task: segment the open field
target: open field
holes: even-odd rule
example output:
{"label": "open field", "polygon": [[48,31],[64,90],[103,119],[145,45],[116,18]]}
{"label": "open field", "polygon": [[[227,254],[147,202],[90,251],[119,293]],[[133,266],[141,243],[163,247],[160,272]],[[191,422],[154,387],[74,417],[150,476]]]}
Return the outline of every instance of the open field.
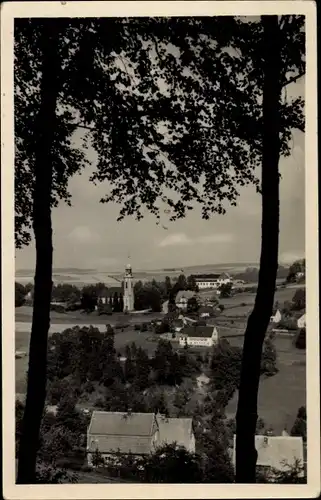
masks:
{"label": "open field", "polygon": [[[88,314],[79,311],[75,311],[66,313],[62,313],[54,311],[51,311],[50,315],[52,324],[63,324],[67,325],[76,324],[89,325],[87,324],[104,325],[109,324],[114,325],[122,323],[128,323],[132,324],[146,322],[162,317],[163,313],[156,313],[140,314],[138,313],[131,315],[120,313],[115,313],[110,316],[106,315],[100,316],[95,312]],[[16,325],[19,323],[30,323],[32,319],[32,307],[28,306],[23,306],[15,309],[15,317]]]}
{"label": "open field", "polygon": [[[296,417],[298,408],[306,404],[306,365],[305,352],[294,348],[292,344],[292,339],[277,337],[275,341],[278,357],[277,363],[279,370],[277,374],[269,378],[262,378],[260,383],[258,401],[258,411],[259,417],[263,418],[267,426],[271,426],[276,433],[281,433],[285,426],[289,432],[290,431]],[[228,405],[226,413],[228,417],[235,417],[237,402],[237,392]]]}

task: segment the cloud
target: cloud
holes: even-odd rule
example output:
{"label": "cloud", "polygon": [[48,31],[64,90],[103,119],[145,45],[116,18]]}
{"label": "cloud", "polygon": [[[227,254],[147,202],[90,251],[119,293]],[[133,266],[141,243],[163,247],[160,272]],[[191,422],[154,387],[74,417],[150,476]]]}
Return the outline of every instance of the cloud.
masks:
{"label": "cloud", "polygon": [[174,246],[181,245],[187,245],[191,243],[191,240],[187,237],[185,233],[175,233],[177,234],[169,235],[159,243],[160,248],[161,247]]}
{"label": "cloud", "polygon": [[98,234],[91,231],[89,227],[87,226],[76,226],[68,235],[69,239],[70,239],[79,243],[86,244],[91,244],[96,243],[100,239]]}
{"label": "cloud", "polygon": [[200,236],[192,239],[184,233],[174,233],[176,234],[169,235],[159,243],[159,247],[176,246],[182,245],[184,246],[188,245],[203,244],[224,243],[228,243],[233,241],[233,235],[229,233],[221,233],[209,235]]}

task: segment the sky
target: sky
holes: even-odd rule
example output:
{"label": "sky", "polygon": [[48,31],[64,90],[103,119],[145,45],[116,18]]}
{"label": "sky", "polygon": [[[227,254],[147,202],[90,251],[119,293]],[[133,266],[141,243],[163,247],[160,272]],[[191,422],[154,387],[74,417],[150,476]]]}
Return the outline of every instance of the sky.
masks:
{"label": "sky", "polygon": [[[213,215],[208,221],[202,220],[198,209],[189,212],[186,218],[172,223],[168,221],[168,215],[163,213],[162,224],[156,226],[156,219],[147,213],[144,219],[139,222],[128,216],[122,223],[116,220],[121,206],[114,204],[100,204],[99,200],[109,190],[105,183],[95,186],[88,181],[95,164],[96,156],[94,149],[89,149],[87,154],[93,168],[70,180],[70,191],[72,195],[72,208],[62,204],[52,211],[53,222],[54,268],[82,268],[114,271],[123,269],[129,258],[134,269],[158,269],[179,266],[183,267],[198,265],[232,263],[258,263],[260,254],[261,208],[261,197],[252,186],[241,189],[237,207],[230,207],[225,215]],[[293,133],[291,157],[280,159],[280,235],[279,262],[286,264],[304,256],[305,236],[305,191],[304,134],[295,130]],[[16,252],[16,269],[34,269],[35,261],[35,248],[33,243],[28,247]],[[304,78],[288,88],[288,95],[304,94]]]}

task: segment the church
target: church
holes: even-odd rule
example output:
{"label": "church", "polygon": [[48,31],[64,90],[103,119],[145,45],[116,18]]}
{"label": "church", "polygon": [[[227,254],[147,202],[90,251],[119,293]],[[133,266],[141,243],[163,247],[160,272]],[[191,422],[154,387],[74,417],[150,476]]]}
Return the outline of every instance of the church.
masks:
{"label": "church", "polygon": [[123,300],[123,312],[130,312],[134,310],[134,284],[132,270],[131,265],[127,264],[122,282],[120,282],[118,286],[113,286],[107,287],[101,291],[99,298],[103,304],[108,304],[111,298],[116,292],[119,297],[122,296]]}
{"label": "church", "polygon": [[130,264],[127,264],[125,271],[124,282],[123,298],[124,306],[124,312],[130,312],[134,310],[134,285],[133,280],[132,269]]}

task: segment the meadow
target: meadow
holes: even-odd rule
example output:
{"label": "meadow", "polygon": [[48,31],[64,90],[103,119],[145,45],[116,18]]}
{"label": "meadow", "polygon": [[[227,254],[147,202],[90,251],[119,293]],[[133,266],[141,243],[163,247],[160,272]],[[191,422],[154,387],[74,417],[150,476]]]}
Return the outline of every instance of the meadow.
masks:
{"label": "meadow", "polygon": [[[281,433],[285,427],[289,433],[294,422],[299,407],[306,405],[306,360],[305,351],[298,350],[293,345],[291,338],[284,338],[277,336],[275,340],[275,344],[277,352],[277,361],[278,373],[271,377],[261,378],[258,397],[258,414],[264,421],[267,427],[271,427],[277,433]],[[228,418],[234,418],[236,411],[238,394],[236,393],[226,408],[226,414]]]}
{"label": "meadow", "polygon": [[[284,427],[290,430],[296,415],[298,407],[306,404],[306,370],[305,351],[300,351],[294,347],[292,337],[278,335],[275,339],[275,345],[277,352],[278,373],[270,378],[261,378],[258,403],[260,417],[277,432],[281,432]],[[118,354],[124,354],[125,346],[133,342],[145,349],[151,357],[154,352],[159,336],[150,332],[140,332],[129,326],[123,332],[120,327],[124,323],[131,324],[146,322],[162,317],[162,314],[135,315],[115,314],[111,316],[99,316],[95,313],[87,315],[80,312],[60,313],[52,311],[51,316],[52,327],[51,333],[78,325],[94,325],[103,330],[109,322],[115,328],[115,346]],[[220,337],[226,337],[232,345],[243,347],[243,336],[248,316],[252,310],[255,298],[255,293],[244,292],[233,297],[219,300],[226,307],[219,317],[213,319],[211,323],[217,326]],[[16,309],[16,324],[15,349],[28,352],[32,311],[31,307],[24,306]],[[15,360],[16,374],[16,393],[25,393],[28,356]],[[296,290],[291,287],[277,289],[274,300],[281,304],[286,301],[291,301]],[[237,404],[237,392],[228,405],[226,413],[228,418],[234,418]],[[173,348],[178,349],[177,342],[173,342]],[[207,349],[199,347],[198,352]]]}

